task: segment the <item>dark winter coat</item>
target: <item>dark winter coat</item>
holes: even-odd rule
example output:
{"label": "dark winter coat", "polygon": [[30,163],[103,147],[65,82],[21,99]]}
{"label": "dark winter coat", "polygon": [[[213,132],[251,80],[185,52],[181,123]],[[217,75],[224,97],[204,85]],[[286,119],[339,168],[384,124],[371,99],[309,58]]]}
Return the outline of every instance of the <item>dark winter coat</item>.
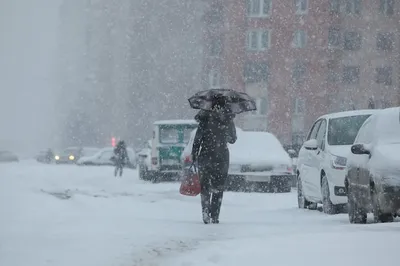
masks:
{"label": "dark winter coat", "polygon": [[199,123],[192,149],[192,155],[193,159],[198,161],[200,167],[211,162],[215,163],[216,162],[229,165],[229,151],[226,143],[235,143],[237,138],[236,133],[236,129],[233,121],[234,115],[214,112],[206,111],[201,111],[194,117]]}
{"label": "dark winter coat", "polygon": [[123,165],[129,160],[127,150],[125,146],[123,145],[117,145],[117,146],[114,150],[115,158],[117,166],[118,165]]}

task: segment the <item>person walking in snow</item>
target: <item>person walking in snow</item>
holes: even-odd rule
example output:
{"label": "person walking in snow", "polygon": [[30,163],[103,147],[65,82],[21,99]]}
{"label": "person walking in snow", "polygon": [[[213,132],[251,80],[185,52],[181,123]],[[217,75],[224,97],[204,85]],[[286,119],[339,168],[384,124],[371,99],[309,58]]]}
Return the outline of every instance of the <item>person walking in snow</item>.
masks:
{"label": "person walking in snow", "polygon": [[236,129],[233,120],[235,115],[227,112],[225,107],[226,103],[224,98],[216,98],[212,103],[212,111],[201,110],[194,118],[199,122],[192,149],[192,155],[193,161],[198,163],[201,191],[201,201],[203,221],[206,224],[211,223],[219,223],[219,217],[225,184],[228,176],[229,160],[229,156],[228,143],[234,144],[237,138],[236,133]]}
{"label": "person walking in snow", "polygon": [[115,170],[114,175],[117,176],[119,170],[119,176],[122,176],[123,172],[123,169],[125,165],[129,159],[125,142],[122,140],[118,142],[115,149],[114,148]]}

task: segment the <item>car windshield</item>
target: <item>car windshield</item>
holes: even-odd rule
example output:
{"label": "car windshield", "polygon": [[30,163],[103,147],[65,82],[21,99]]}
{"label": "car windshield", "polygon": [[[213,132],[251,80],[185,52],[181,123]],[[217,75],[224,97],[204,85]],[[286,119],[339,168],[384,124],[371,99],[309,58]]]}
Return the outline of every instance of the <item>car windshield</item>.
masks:
{"label": "car windshield", "polygon": [[370,115],[356,115],[358,116],[353,116],[337,118],[330,119],[329,124],[328,131],[328,135],[327,137],[329,145],[352,145],[357,135],[360,128],[366,120]]}
{"label": "car windshield", "polygon": [[71,154],[75,154],[79,152],[79,148],[69,148],[65,149],[63,153],[68,155]]}
{"label": "car windshield", "polygon": [[179,143],[179,133],[177,128],[176,127],[168,126],[164,126],[160,127],[160,142],[164,144],[174,144]]}

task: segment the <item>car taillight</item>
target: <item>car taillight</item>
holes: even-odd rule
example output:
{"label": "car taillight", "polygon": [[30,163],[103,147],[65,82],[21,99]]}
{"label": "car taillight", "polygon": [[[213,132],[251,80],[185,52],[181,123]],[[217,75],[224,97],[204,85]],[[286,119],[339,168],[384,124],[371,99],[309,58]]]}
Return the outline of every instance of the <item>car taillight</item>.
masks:
{"label": "car taillight", "polygon": [[184,162],[187,163],[193,162],[192,161],[192,159],[190,155],[188,157],[187,155],[184,159]]}
{"label": "car taillight", "polygon": [[158,161],[158,158],[156,157],[152,157],[152,163],[153,165],[157,165]]}

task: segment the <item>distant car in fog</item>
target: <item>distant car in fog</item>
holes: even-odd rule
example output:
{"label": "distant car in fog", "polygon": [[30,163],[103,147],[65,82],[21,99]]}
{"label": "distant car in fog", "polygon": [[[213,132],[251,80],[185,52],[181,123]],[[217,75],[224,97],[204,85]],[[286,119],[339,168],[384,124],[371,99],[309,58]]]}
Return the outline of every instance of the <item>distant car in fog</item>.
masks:
{"label": "distant car in fog", "polygon": [[19,160],[18,156],[13,153],[9,151],[0,151],[0,162],[19,162]]}
{"label": "distant car in fog", "polygon": [[[97,152],[89,156],[85,156],[80,158],[77,162],[78,165],[94,165],[98,166],[107,165],[114,165],[112,158],[114,155],[114,148],[112,147],[109,147],[101,149]],[[127,146],[128,158],[129,156],[129,161],[127,165],[128,168],[136,168],[137,163],[136,162],[136,155],[135,151],[131,148]]]}
{"label": "distant car in fog", "polygon": [[100,148],[84,147],[70,147],[59,153],[61,154],[56,154],[54,158],[57,165],[58,164],[74,164],[82,157],[86,156],[90,156],[98,152]]}
{"label": "distant car in fog", "polygon": [[35,158],[37,162],[46,163],[50,163],[54,161],[54,154],[52,150],[50,149],[46,149],[48,150],[43,150],[38,153],[35,157]]}

